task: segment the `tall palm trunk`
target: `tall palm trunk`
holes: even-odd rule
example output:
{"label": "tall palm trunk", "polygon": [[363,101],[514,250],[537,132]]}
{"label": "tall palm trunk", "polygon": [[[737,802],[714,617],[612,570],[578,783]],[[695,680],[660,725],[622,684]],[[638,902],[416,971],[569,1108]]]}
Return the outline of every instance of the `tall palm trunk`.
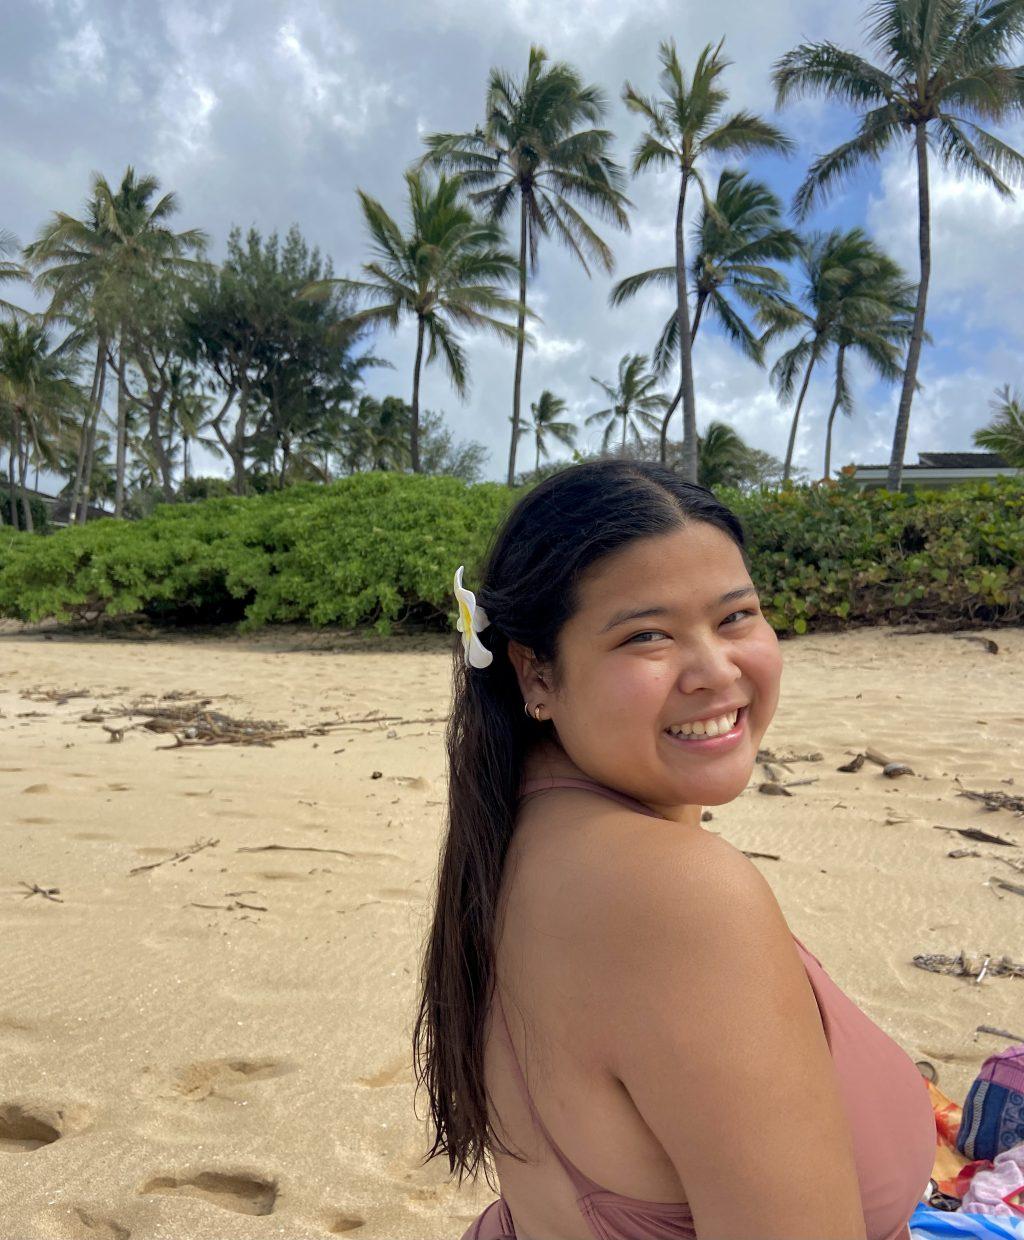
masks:
{"label": "tall palm trunk", "polygon": [[22,445],[21,441],[22,433],[22,420],[19,412],[16,408],[15,413],[18,447],[19,489],[23,518],[23,528],[28,532],[35,532],[27,486],[28,464],[28,444]]}
{"label": "tall palm trunk", "polygon": [[516,452],[519,432],[523,360],[525,344],[526,293],[527,285],[527,206],[525,198],[521,191],[520,198],[519,298],[517,317],[518,337],[517,341],[514,379],[512,428],[507,483],[510,488],[514,485]]}
{"label": "tall palm trunk", "polygon": [[535,476],[539,469],[539,465],[541,442],[541,437],[539,432],[535,432],[535,439],[536,448],[535,459]]}
{"label": "tall palm trunk", "polygon": [[[683,392],[682,380],[663,418],[660,434],[660,460],[664,465],[667,455],[667,432],[670,421],[682,398]],[[701,294],[698,298],[692,327],[690,333],[691,349],[700,325],[703,309],[707,298],[707,294]]]}
{"label": "tall palm trunk", "polygon": [[620,454],[624,459],[626,448],[626,438],[628,418],[628,413],[624,410],[623,415],[622,439],[621,444]]}
{"label": "tall palm trunk", "polygon": [[187,435],[183,435],[183,485],[189,481],[189,449],[190,437]]}
{"label": "tall palm trunk", "polygon": [[411,453],[413,471],[417,473],[421,470],[419,443],[419,394],[425,330],[425,321],[420,315],[417,321],[417,345],[415,358],[412,400]]}
{"label": "tall palm trunk", "polygon": [[788,442],[786,456],[784,464],[783,481],[787,481],[790,476],[799,420],[802,407],[808,388],[814,365],[817,359],[816,353],[812,352],[805,374],[795,409]]}
{"label": "tall palm trunk", "polygon": [[117,431],[115,477],[115,504],[114,517],[121,518],[123,514],[125,487],[127,424],[126,362],[124,343],[124,328],[122,324],[118,342],[117,367]]}
{"label": "tall palm trunk", "polygon": [[103,399],[105,394],[106,367],[101,375],[99,395],[89,423],[87,433],[85,461],[83,471],[83,483],[77,523],[84,524],[87,519],[89,503],[92,497],[92,477],[96,437]]}
{"label": "tall palm trunk", "polygon": [[890,492],[898,491],[901,485],[904,457],[912,402],[923,339],[927,297],[931,265],[930,242],[930,205],[926,131],[924,122],[918,122],[915,133],[919,194],[919,241],[920,277],[914,321],[908,352],[886,485]]}
{"label": "tall palm trunk", "polygon": [[19,525],[17,506],[17,496],[15,484],[15,470],[14,465],[16,449],[14,434],[14,424],[12,419],[12,437],[8,449],[8,492],[10,516],[12,526],[17,529]]}
{"label": "tall palm trunk", "polygon": [[842,384],[844,375],[845,345],[841,345],[838,350],[836,366],[834,397],[828,420],[826,437],[823,478],[827,481],[830,477],[831,448],[834,419],[840,404]]}
{"label": "tall palm trunk", "polygon": [[102,400],[102,387],[101,382],[105,366],[106,342],[101,334],[98,339],[96,357],[89,399],[81,426],[75,472],[69,504],[69,520],[73,525],[78,519],[78,511],[83,484],[90,429],[94,409]]}
{"label": "tall palm trunk", "polygon": [[681,369],[681,389],[684,430],[683,436],[682,473],[685,480],[696,483],[698,475],[698,453],[696,437],[696,415],[692,360],[691,335],[687,288],[684,219],[688,169],[684,169],[681,179],[678,199],[675,230],[677,302],[677,332],[679,341]]}

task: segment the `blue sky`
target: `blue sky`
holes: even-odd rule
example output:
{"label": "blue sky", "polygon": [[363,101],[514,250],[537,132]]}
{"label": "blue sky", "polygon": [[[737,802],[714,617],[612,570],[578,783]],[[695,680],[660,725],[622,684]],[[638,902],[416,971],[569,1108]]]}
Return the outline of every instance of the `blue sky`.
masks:
{"label": "blue sky", "polygon": [[[769,76],[774,59],[802,40],[827,40],[864,50],[859,5],[805,0],[720,0],[715,4],[661,0],[436,0],[430,5],[394,0],[373,4],[360,0],[204,0],[24,0],[6,9],[0,51],[0,149],[5,176],[0,225],[28,242],[54,209],[80,213],[93,169],[116,181],[127,164],[154,175],[181,200],[178,228],[203,227],[217,257],[232,223],[283,232],[294,222],[333,259],[336,272],[356,274],[365,249],[355,190],[359,186],[402,215],[402,171],[420,152],[424,132],[470,128],[480,121],[486,75],[493,64],[520,75],[532,40],[606,90],[619,161],[625,163],[641,127],[619,98],[625,78],[647,93],[656,89],[658,40],[673,36],[687,65],[705,43],[725,37],[731,105],[771,115],[800,145],[791,160],[757,159],[748,166],[787,200],[811,158],[850,135],[854,118],[845,110],[806,100],[773,115]],[[988,402],[997,386],[1024,384],[1018,286],[1024,253],[1024,196],[1008,204],[976,183],[958,181],[933,161],[933,264],[929,324],[934,340],[923,357],[906,458],[916,462],[918,450],[970,449],[972,431],[990,420]],[[647,173],[629,186],[634,205],[631,232],[604,231],[618,258],[614,276],[587,276],[552,244],[544,249],[530,301],[542,317],[524,371],[524,411],[545,387],[564,397],[581,428],[579,445],[596,448],[600,431],[581,424],[602,402],[591,375],[611,380],[624,352],[650,351],[671,305],[664,293],[609,310],[606,297],[614,278],[671,260],[675,180]],[[779,405],[764,373],[744,360],[714,329],[702,330],[694,353],[699,427],[722,417],[755,446],[783,455],[790,413]],[[898,151],[850,183],[807,227],[862,225],[916,277],[916,183],[909,152]],[[479,439],[489,448],[488,477],[504,476],[512,384],[513,352],[494,340],[468,338],[472,388],[468,402],[459,402],[439,367],[425,374],[424,404],[444,411],[459,438]],[[898,393],[853,367],[856,414],[836,423],[834,464],[887,462]],[[396,368],[370,373],[370,390],[409,396],[414,338],[409,327],[378,339],[374,348]],[[810,388],[796,462],[820,475],[829,392],[825,373]],[[1024,147],[1024,124],[999,131],[1019,148]]]}

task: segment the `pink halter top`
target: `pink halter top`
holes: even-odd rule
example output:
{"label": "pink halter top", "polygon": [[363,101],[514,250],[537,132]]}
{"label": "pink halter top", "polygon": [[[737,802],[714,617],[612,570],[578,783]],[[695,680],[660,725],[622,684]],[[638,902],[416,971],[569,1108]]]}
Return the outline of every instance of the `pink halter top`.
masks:
{"label": "pink halter top", "polygon": [[[936,1135],[933,1113],[925,1082],[911,1059],[840,990],[814,955],[794,936],[819,1008],[826,1037],[835,1064],[851,1128],[868,1240],[911,1240],[907,1221],[926,1189],[934,1162]],[[535,1106],[513,1046],[499,996],[500,1025],[511,1054],[516,1078],[539,1130],[571,1182],[578,1207],[592,1235],[600,1240],[692,1240],[697,1234],[689,1206],[679,1202],[651,1202],[610,1191],[591,1179],[564,1154],[548,1131]],[[476,1218],[461,1240],[518,1240],[509,1203],[501,1195]],[[520,797],[558,786],[586,788],[651,816],[658,816],[648,807],[630,797],[589,780],[561,777],[524,782]]]}

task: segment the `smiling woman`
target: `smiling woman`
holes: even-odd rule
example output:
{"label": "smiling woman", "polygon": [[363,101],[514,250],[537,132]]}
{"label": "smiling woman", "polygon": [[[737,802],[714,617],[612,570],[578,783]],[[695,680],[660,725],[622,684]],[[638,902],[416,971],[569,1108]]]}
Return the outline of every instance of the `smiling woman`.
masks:
{"label": "smiling woman", "polygon": [[794,939],[769,886],[746,856],[701,826],[702,807],[730,802],[744,791],[778,701],[782,661],[775,633],[761,612],[738,519],[711,494],[660,465],[617,460],[583,464],[558,473],[525,495],[498,530],[476,594],[456,582],[462,637],[456,648],[453,708],[448,733],[449,813],[413,1042],[417,1079],[428,1087],[435,1138],[427,1159],[444,1152],[459,1176],[497,1169],[502,1194],[472,1225],[466,1238],[697,1236],[892,1240],[901,1236],[931,1172],[935,1136],[928,1094],[911,1060],[836,987],[813,955]]}

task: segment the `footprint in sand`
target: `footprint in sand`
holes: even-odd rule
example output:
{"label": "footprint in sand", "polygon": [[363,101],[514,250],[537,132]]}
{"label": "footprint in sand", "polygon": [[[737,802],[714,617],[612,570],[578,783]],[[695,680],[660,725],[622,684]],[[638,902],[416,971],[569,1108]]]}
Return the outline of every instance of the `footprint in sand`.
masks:
{"label": "footprint in sand", "polygon": [[29,1024],[8,1017],[0,1016],[0,1044],[8,1049],[29,1050],[36,1041],[36,1033],[34,1027]]}
{"label": "footprint in sand", "polygon": [[356,1083],[368,1088],[383,1088],[410,1079],[412,1075],[410,1064],[403,1057],[394,1060],[369,1076],[356,1078]]}
{"label": "footprint in sand", "polygon": [[0,1107],[0,1152],[16,1154],[30,1152],[57,1141],[63,1135],[59,1125],[60,1115],[12,1104]]}
{"label": "footprint in sand", "polygon": [[22,817],[15,820],[20,825],[48,825],[57,822],[58,820],[50,817],[42,816],[33,816],[29,817]]}
{"label": "footprint in sand", "polygon": [[76,1206],[74,1213],[89,1232],[91,1240],[130,1240],[131,1234],[130,1229],[113,1219],[101,1218],[82,1208]]}
{"label": "footprint in sand", "polygon": [[152,1178],[138,1190],[140,1194],[172,1195],[199,1198],[228,1211],[249,1215],[267,1215],[272,1213],[277,1196],[277,1185],[272,1181],[255,1177],[230,1175],[209,1171],[187,1178],[160,1176]]}
{"label": "footprint in sand", "polygon": [[43,794],[51,792],[50,785],[43,783],[39,784],[34,784],[26,787],[21,791],[25,794]]}
{"label": "footprint in sand", "polygon": [[177,1072],[171,1086],[173,1094],[193,1102],[198,1102],[214,1096],[231,1099],[237,1095],[240,1088],[253,1082],[282,1076],[294,1070],[295,1065],[270,1058],[260,1059],[225,1058],[188,1064]]}
{"label": "footprint in sand", "polygon": [[330,1234],[335,1235],[347,1234],[365,1225],[366,1220],[360,1217],[343,1213],[332,1217],[328,1223],[328,1230]]}

